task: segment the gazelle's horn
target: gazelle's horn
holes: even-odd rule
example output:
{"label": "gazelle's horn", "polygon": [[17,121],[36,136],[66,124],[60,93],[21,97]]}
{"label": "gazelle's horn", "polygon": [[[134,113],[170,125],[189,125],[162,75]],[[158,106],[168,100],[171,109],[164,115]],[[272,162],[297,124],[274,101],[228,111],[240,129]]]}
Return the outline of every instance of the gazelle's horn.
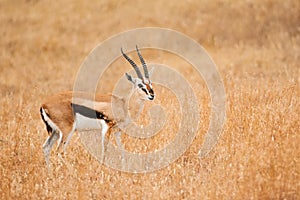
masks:
{"label": "gazelle's horn", "polygon": [[136,72],[136,73],[138,77],[139,78],[143,80],[143,77],[137,65],[123,52],[122,47],[121,50],[122,54],[125,58],[132,66]]}
{"label": "gazelle's horn", "polygon": [[145,76],[146,79],[149,79],[149,74],[146,63],[145,62],[145,61],[140,53],[137,45],[136,44],[136,49],[140,60],[142,64]]}

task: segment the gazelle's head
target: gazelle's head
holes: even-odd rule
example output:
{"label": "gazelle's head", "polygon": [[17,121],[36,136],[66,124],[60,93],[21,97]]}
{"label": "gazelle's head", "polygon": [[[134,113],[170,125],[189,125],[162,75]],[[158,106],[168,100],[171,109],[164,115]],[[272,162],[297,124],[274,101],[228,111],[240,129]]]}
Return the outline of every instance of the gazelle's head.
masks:
{"label": "gazelle's head", "polygon": [[135,71],[137,75],[137,78],[133,78],[132,76],[127,73],[126,74],[127,79],[132,83],[134,84],[134,89],[136,89],[141,99],[148,100],[154,100],[155,95],[153,89],[152,84],[150,80],[149,74],[146,63],[145,62],[142,56],[139,51],[138,47],[136,45],[136,49],[141,62],[143,67],[144,73],[144,78],[138,66],[123,52],[122,47],[121,50],[122,54],[129,63],[131,64]]}

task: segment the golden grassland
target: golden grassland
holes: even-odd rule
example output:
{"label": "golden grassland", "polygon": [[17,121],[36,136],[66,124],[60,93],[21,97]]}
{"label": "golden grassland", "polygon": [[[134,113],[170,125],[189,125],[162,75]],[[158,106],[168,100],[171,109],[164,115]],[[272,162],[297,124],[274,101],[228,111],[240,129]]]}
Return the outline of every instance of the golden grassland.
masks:
{"label": "golden grassland", "polygon": [[[300,199],[300,179],[299,175],[300,163],[299,153],[300,134],[300,5],[299,1],[191,1],[95,1],[91,2],[76,1],[0,0],[0,7],[0,72],[1,76],[0,83],[1,106],[0,113],[0,199],[172,199]],[[204,46],[215,61],[225,86],[227,98],[226,121],[222,135],[214,149],[207,157],[199,159],[197,155],[208,127],[210,111],[210,97],[204,82],[194,76],[193,70],[187,70],[181,62],[167,55],[159,56],[153,52],[145,52],[145,59],[150,62],[163,63],[173,67],[184,75],[193,87],[201,108],[201,126],[195,139],[183,156],[163,169],[151,173],[137,174],[121,172],[102,165],[82,147],[79,136],[75,134],[67,151],[66,160],[67,168],[53,152],[51,157],[53,173],[49,175],[43,158],[42,145],[47,136],[46,130],[39,116],[39,108],[43,99],[48,95],[72,89],[76,74],[83,60],[96,45],[109,37],[122,31],[144,26],[156,26],[174,29],[191,37]],[[122,140],[126,142],[126,149],[133,151],[148,151],[164,145],[173,137],[172,132],[178,128],[176,112],[178,105],[171,93],[156,86],[157,100],[168,108],[168,125],[165,131],[146,141],[123,136]],[[113,87],[115,74],[108,73],[104,90],[108,91]],[[122,73],[131,68],[122,61]]]}

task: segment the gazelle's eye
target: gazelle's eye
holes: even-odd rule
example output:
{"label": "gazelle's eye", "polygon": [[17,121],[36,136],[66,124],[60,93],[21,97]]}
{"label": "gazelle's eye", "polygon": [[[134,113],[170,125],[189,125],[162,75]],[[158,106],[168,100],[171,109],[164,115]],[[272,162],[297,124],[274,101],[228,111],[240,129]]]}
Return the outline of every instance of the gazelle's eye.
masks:
{"label": "gazelle's eye", "polygon": [[138,84],[138,87],[141,88],[144,86],[142,84]]}

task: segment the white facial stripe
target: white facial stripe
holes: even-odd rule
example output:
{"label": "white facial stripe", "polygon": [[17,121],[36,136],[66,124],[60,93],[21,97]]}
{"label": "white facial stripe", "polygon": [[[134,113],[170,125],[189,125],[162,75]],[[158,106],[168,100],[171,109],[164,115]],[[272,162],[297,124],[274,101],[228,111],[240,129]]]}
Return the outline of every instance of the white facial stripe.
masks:
{"label": "white facial stripe", "polygon": [[154,92],[152,88],[152,84],[151,84],[150,80],[146,79],[144,81],[138,78],[134,78],[133,80],[134,88],[141,96],[140,98],[146,100],[153,100],[155,95],[154,96]]}

